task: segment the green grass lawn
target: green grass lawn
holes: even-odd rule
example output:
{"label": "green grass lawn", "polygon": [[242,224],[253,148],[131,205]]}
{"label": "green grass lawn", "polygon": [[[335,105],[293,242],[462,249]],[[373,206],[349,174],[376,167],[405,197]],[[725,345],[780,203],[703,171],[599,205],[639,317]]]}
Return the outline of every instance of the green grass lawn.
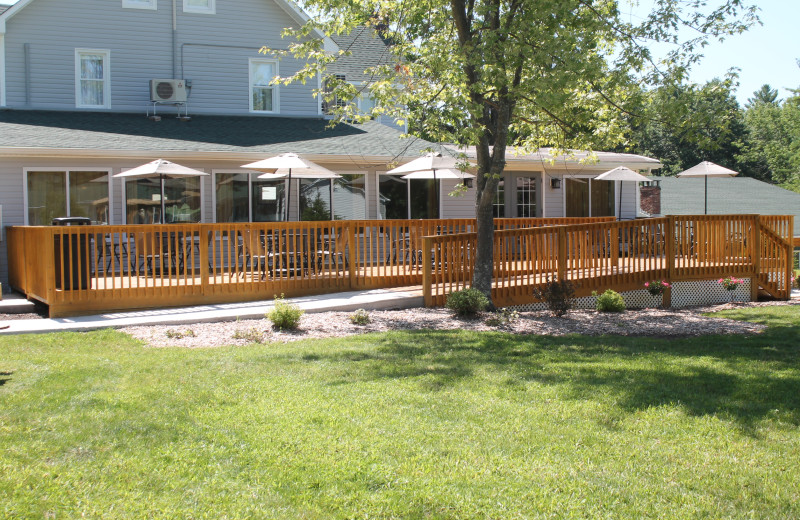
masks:
{"label": "green grass lawn", "polygon": [[800,514],[800,317],[797,306],[733,310],[727,315],[769,323],[766,334],[747,337],[713,336],[681,340],[606,337],[520,337],[499,333],[436,332],[376,334],[344,339],[201,350],[147,348],[117,331],[0,337],[0,517],[14,518],[574,518],[799,518]]}

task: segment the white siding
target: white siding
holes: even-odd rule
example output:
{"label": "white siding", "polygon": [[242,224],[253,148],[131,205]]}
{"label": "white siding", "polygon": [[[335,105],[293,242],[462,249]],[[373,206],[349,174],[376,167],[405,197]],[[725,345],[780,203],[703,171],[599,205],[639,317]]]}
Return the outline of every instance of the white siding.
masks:
{"label": "white siding", "polygon": [[[544,201],[545,205],[543,215],[543,217],[551,218],[564,217],[564,196],[563,192],[565,184],[563,177],[561,175],[550,172],[545,175],[543,185]],[[561,187],[557,189],[551,188],[550,178],[561,179]]]}
{"label": "white siding", "polygon": [[[271,0],[243,0],[220,2],[214,15],[185,13],[178,4],[175,56],[175,75],[173,77],[172,2],[159,2],[157,10],[123,9],[120,1],[100,0],[35,0],[8,21],[5,41],[7,66],[7,106],[14,108],[75,110],[74,52],[76,48],[109,49],[111,54],[111,111],[144,112],[149,102],[149,79],[182,77],[192,80],[189,114],[249,114],[248,58],[263,56],[258,54],[259,47],[287,48],[288,42],[279,39],[282,28],[294,25],[287,13]],[[315,82],[280,87],[281,115],[296,116],[317,116],[318,103],[311,95]],[[301,62],[287,58],[280,63],[280,73],[287,76],[299,69]],[[26,104],[25,43],[29,49],[30,104]]]}
{"label": "white siding", "polygon": [[[620,192],[620,184],[618,181],[616,185],[617,193],[618,198],[620,193],[622,198],[621,211],[621,219],[628,220],[636,218],[638,202],[639,182],[624,182]],[[617,198],[617,202],[619,209],[619,199]]]}
{"label": "white siding", "polygon": [[[0,163],[0,204],[3,212],[2,219],[3,226],[24,225],[23,202],[23,185],[22,164],[12,159],[3,159]],[[0,281],[8,288],[7,239],[7,232],[3,230],[3,240],[0,244]]]}
{"label": "white siding", "polygon": [[440,202],[441,206],[441,218],[474,218],[475,214],[475,200],[476,192],[475,188],[468,188],[466,192],[457,196],[453,196],[449,195],[460,181],[453,179],[441,180],[441,198]]}

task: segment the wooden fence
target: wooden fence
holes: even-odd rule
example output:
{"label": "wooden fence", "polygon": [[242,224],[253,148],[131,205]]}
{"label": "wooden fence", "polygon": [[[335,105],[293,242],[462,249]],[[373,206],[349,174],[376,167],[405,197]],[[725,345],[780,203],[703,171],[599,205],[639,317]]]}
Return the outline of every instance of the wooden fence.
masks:
{"label": "wooden fence", "polygon": [[[493,302],[499,307],[535,302],[534,289],[552,279],[570,279],[576,283],[578,297],[611,288],[620,291],[641,289],[646,281],[658,279],[673,281],[711,279],[728,276],[753,278],[752,295],[755,300],[759,288],[777,298],[788,298],[790,290],[793,216],[761,218],[757,215],[670,216],[666,217],[629,221],[501,230],[494,234]],[[461,233],[456,235],[430,236],[424,238],[423,290],[426,306],[444,305],[448,293],[470,287],[475,254],[476,233]]]}
{"label": "wooden fence", "polygon": [[[423,237],[434,235],[450,236],[475,231],[475,219],[445,219],[441,220],[392,220],[262,223],[40,227],[13,227],[8,229],[9,275],[11,286],[50,306],[50,316],[67,316],[90,312],[269,299],[276,295],[297,296],[360,289],[417,285],[422,284]],[[610,222],[611,217],[584,219],[497,219],[496,228],[502,232],[567,223]]]}

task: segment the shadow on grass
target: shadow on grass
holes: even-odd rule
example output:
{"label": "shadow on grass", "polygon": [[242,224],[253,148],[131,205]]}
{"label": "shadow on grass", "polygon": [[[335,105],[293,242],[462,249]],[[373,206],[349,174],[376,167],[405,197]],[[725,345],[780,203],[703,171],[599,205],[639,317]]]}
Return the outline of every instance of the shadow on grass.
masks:
{"label": "shadow on grass", "polygon": [[[783,421],[800,426],[800,327],[782,322],[762,334],[749,336],[708,336],[667,340],[652,338],[614,336],[590,337],[573,335],[561,337],[525,336],[497,333],[443,332],[415,331],[376,336],[378,348],[315,353],[314,358],[345,364],[348,381],[411,378],[420,378],[420,389],[433,391],[462,383],[470,377],[503,377],[518,385],[538,384],[557,387],[560,397],[566,399],[604,401],[628,413],[660,406],[678,406],[691,416],[716,415],[736,421],[743,430],[754,432],[753,424],[768,415],[778,413]],[[776,322],[769,314],[754,312],[747,316],[769,323]]]}
{"label": "shadow on grass", "polygon": [[0,386],[3,386],[6,382],[10,381],[10,376],[14,373],[9,371],[10,372],[0,372]]}

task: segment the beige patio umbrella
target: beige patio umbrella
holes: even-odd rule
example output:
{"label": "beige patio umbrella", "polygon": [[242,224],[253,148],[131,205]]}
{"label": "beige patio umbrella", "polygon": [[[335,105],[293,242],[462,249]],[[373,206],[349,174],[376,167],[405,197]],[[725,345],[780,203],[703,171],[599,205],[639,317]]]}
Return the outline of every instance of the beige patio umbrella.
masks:
{"label": "beige patio umbrella", "polygon": [[160,219],[162,224],[164,223],[166,199],[164,190],[166,178],[176,178],[209,175],[207,173],[180,165],[163,159],[158,159],[143,165],[114,175],[113,177],[123,178],[132,177],[158,177],[160,184],[160,202],[161,208]]}
{"label": "beige patio umbrella", "polygon": [[622,185],[622,183],[626,181],[635,182],[646,182],[650,180],[648,178],[624,166],[620,166],[604,173],[596,177],[595,180],[616,181],[620,181],[618,220],[621,220]]}
{"label": "beige patio umbrella", "polygon": [[695,166],[677,174],[678,177],[704,177],[704,214],[708,214],[707,193],[708,186],[707,181],[709,176],[720,177],[730,177],[738,175],[738,172],[726,168],[708,161],[703,161]]}
{"label": "beige patio umbrella", "polygon": [[386,172],[388,174],[408,174],[416,172],[430,172],[431,177],[423,177],[426,178],[447,178],[440,175],[446,175],[443,170],[449,170],[453,172],[463,171],[466,168],[472,167],[475,165],[466,161],[466,160],[450,156],[444,156],[438,152],[429,152],[424,155],[405,164]]}
{"label": "beige patio umbrella", "polygon": [[438,170],[425,170],[415,171],[401,177],[403,179],[467,179],[474,178],[474,175],[464,172],[448,169],[442,169]]}
{"label": "beige patio umbrella", "polygon": [[[422,156],[413,160],[408,163],[388,171],[385,173],[393,175],[404,174],[401,178],[406,179],[430,179],[436,180],[458,178],[463,179],[470,178],[474,178],[474,175],[463,173],[463,169],[474,166],[474,164],[470,163],[463,159],[450,156],[444,156],[438,152],[429,152]],[[436,200],[439,200],[439,183],[435,182],[436,196]]]}
{"label": "beige patio umbrella", "polygon": [[241,167],[266,173],[257,177],[261,179],[273,179],[288,178],[288,188],[286,200],[285,220],[289,221],[289,203],[291,195],[291,182],[293,178],[303,178],[328,179],[341,178],[341,175],[308,160],[304,159],[295,153],[285,153],[277,156],[247,164]]}

